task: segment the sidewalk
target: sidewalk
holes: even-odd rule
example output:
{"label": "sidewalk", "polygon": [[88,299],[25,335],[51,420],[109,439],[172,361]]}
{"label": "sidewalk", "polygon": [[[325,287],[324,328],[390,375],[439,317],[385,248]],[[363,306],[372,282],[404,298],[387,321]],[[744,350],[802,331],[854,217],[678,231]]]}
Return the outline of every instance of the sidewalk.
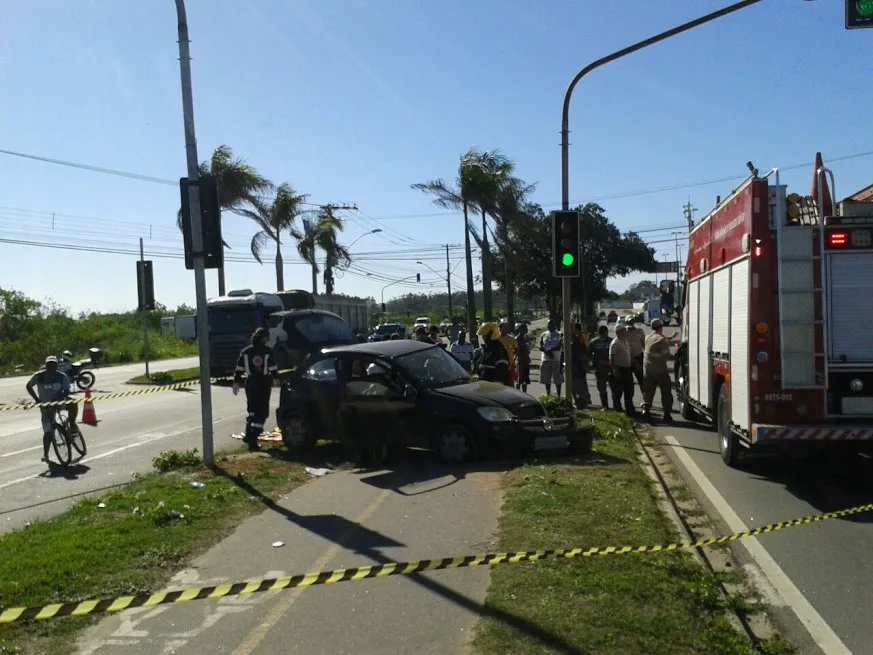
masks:
{"label": "sidewalk", "polygon": [[[174,653],[322,653],[358,655],[382,653],[444,654],[462,652],[482,609],[490,577],[486,567],[369,580],[133,610],[105,618],[82,636],[79,652],[87,655],[112,653],[144,655]],[[275,577],[313,571],[431,557],[483,553],[494,549],[500,510],[502,472],[470,472],[453,474],[431,460],[416,461],[402,471],[338,472],[310,481],[244,524],[174,578],[171,589]],[[284,547],[272,547],[279,540]]]}

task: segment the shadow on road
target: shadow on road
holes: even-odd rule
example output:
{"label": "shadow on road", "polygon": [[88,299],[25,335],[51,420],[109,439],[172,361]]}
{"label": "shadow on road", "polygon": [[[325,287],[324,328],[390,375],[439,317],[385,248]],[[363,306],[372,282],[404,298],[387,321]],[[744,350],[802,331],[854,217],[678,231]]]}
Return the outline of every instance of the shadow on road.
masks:
{"label": "shadow on road", "polygon": [[[337,515],[319,515],[307,516],[298,514],[282,506],[263,494],[244,479],[230,474],[219,466],[211,467],[215,474],[226,478],[250,495],[259,499],[269,509],[281,515],[291,522],[349,550],[364,556],[378,564],[389,564],[395,561],[380,552],[379,548],[392,547],[401,547],[405,545],[377,531],[371,530]],[[482,604],[429,577],[419,574],[412,574],[405,577],[431,592],[436,594],[481,617],[487,617],[501,622],[519,632],[535,639],[554,652],[575,655],[585,655],[583,651],[560,637],[518,615]],[[397,480],[406,480],[416,472],[414,468],[405,469],[392,473],[398,476]],[[452,475],[463,477],[463,472],[456,472]],[[440,467],[446,476],[448,467]],[[282,451],[266,451],[272,455]]]}
{"label": "shadow on road", "polygon": [[[798,456],[762,455],[750,458],[743,468],[761,480],[782,485],[788,492],[810,504],[820,511],[826,513],[873,503],[873,462],[864,459],[855,454],[830,452],[825,449],[816,453]],[[843,520],[861,523],[873,523],[873,511],[845,517]]]}
{"label": "shadow on road", "polygon": [[89,466],[79,463],[64,467],[50,461],[49,466],[49,470],[40,474],[40,477],[49,478],[63,478],[69,480],[76,480],[91,470]]}

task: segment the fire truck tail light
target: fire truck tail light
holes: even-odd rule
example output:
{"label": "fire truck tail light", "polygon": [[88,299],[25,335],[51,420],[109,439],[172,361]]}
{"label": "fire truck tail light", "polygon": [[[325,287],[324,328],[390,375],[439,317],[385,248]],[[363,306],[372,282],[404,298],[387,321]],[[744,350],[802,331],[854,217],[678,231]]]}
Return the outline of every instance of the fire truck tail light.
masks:
{"label": "fire truck tail light", "polygon": [[842,231],[836,231],[832,232],[829,232],[827,238],[828,246],[834,248],[845,247],[849,242],[849,236],[848,232]]}
{"label": "fire truck tail light", "polygon": [[754,248],[754,257],[758,257],[762,256],[763,252],[763,247],[757,244]]}
{"label": "fire truck tail light", "polygon": [[752,365],[751,368],[751,381],[757,381],[758,379],[758,368],[756,365]]}
{"label": "fire truck tail light", "polygon": [[755,325],[756,332],[760,335],[765,335],[769,332],[769,327],[767,323],[763,322],[760,322]]}
{"label": "fire truck tail light", "polygon": [[756,358],[758,362],[759,363],[763,364],[768,362],[769,358],[769,356],[767,352],[763,351],[759,351],[757,354]]}
{"label": "fire truck tail light", "polygon": [[759,336],[756,340],[756,344],[759,348],[763,348],[768,346],[769,344],[769,340],[764,336]]}

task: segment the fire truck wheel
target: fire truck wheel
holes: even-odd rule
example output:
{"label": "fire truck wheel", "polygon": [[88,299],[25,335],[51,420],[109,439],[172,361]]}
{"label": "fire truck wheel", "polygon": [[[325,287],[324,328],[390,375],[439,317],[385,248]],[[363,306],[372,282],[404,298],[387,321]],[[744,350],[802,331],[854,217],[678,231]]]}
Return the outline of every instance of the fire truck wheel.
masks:
{"label": "fire truck wheel", "polygon": [[722,384],[720,388],[718,398],[716,423],[719,439],[719,448],[722,459],[728,466],[735,467],[739,464],[742,446],[740,445],[738,437],[733,433],[730,427],[730,402],[726,385]]}
{"label": "fire truck wheel", "polygon": [[685,420],[691,422],[696,422],[699,420],[699,416],[692,406],[688,401],[689,390],[687,381],[683,380],[680,393],[680,416]]}

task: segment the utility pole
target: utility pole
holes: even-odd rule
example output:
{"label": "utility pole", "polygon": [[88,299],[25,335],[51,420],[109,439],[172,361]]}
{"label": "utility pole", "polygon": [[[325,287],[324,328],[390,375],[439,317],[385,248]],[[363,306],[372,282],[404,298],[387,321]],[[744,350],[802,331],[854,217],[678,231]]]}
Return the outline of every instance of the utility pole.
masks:
{"label": "utility pole", "polygon": [[445,244],[446,256],[446,264],[448,300],[448,309],[449,319],[453,321],[452,298],[451,279],[451,275],[449,253],[449,244]]}
{"label": "utility pole", "polygon": [[[142,308],[144,312],[142,316],[144,341],[144,353],[145,375],[148,379],[150,375],[149,356],[148,325],[147,315],[145,313],[146,308]],[[140,282],[140,293],[144,303],[146,298],[146,276],[144,256],[144,245],[143,238],[139,238],[140,254],[140,260],[142,271]]]}
{"label": "utility pole", "polygon": [[203,463],[210,467],[214,462],[210,361],[209,321],[208,322],[202,223],[198,182],[199,176],[198,161],[193,106],[188,27],[184,0],[175,0],[177,13],[179,56],[189,189],[189,200],[194,271],[195,276],[197,336],[199,343],[202,431]]}
{"label": "utility pole", "polygon": [[694,213],[698,210],[692,206],[689,196],[689,200],[686,205],[683,206],[683,213],[688,225],[688,229],[689,235],[692,230],[694,226]]}

